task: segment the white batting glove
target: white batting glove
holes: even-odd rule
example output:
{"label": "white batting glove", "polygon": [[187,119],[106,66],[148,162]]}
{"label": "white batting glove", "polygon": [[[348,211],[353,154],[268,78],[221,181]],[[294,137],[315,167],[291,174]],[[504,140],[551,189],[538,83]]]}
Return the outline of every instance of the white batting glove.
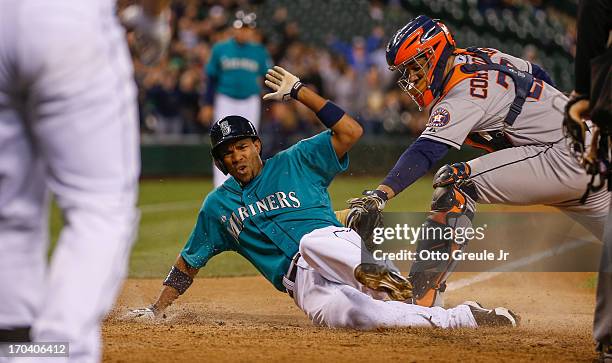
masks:
{"label": "white batting glove", "polygon": [[303,85],[300,81],[300,79],[291,73],[279,66],[275,66],[271,69],[268,69],[266,76],[265,85],[274,91],[274,92],[263,95],[263,100],[269,100],[286,101],[292,98],[297,98],[297,92]]}
{"label": "white batting glove", "polygon": [[127,320],[131,320],[148,321],[154,320],[156,318],[156,314],[153,308],[151,307],[147,307],[145,308],[140,308],[131,310],[126,314],[124,318]]}
{"label": "white batting glove", "polygon": [[136,37],[136,48],[138,52],[140,60],[147,65],[151,65],[157,63],[165,53],[171,40],[170,14],[168,10],[163,11],[157,19],[145,14],[141,6],[137,5],[131,5],[124,9],[120,15],[121,22],[129,29],[133,29]]}

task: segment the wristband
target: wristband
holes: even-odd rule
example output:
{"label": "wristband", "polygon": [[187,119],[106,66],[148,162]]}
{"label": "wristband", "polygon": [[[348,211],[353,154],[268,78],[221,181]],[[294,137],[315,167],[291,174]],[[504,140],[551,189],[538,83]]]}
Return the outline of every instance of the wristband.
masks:
{"label": "wristband", "polygon": [[181,295],[187,290],[194,280],[188,275],[184,272],[180,270],[175,266],[173,266],[170,271],[163,283],[163,285],[169,286],[175,288],[179,293]]}
{"label": "wristband", "polygon": [[332,102],[328,100],[324,106],[315,114],[319,119],[326,127],[331,128],[344,116],[345,112],[338,106]]}
{"label": "wristband", "polygon": [[374,190],[365,190],[362,194],[366,196],[370,196],[374,195],[378,197],[384,201],[385,202],[389,201],[388,200],[388,196],[386,192],[381,190],[376,189]]}
{"label": "wristband", "polygon": [[294,99],[298,100],[298,94],[299,90],[305,85],[302,82],[298,81],[292,86],[290,93],[290,96]]}

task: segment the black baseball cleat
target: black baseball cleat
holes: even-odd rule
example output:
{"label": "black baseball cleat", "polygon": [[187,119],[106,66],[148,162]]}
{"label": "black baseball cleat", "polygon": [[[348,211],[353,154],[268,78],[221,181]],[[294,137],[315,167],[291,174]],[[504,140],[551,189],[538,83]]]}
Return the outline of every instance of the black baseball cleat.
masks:
{"label": "black baseball cleat", "polygon": [[517,327],[521,319],[514,313],[507,308],[499,307],[492,309],[484,308],[480,303],[473,301],[466,301],[461,304],[466,305],[470,308],[478,327]]}
{"label": "black baseball cleat", "polygon": [[362,263],[355,268],[354,273],[355,277],[360,283],[369,288],[376,291],[386,292],[391,299],[398,301],[406,301],[412,297],[412,286],[408,279],[384,266],[371,263]]}

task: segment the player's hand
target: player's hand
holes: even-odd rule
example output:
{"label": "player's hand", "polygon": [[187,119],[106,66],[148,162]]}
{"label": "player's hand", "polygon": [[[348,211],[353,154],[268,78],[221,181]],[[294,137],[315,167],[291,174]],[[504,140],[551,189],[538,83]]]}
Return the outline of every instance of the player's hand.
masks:
{"label": "player's hand", "polygon": [[132,309],[125,315],[125,319],[127,320],[131,320],[150,321],[155,319],[157,315],[156,311],[151,307],[146,307],[144,308]]}
{"label": "player's hand", "polygon": [[297,92],[302,85],[299,78],[279,66],[275,66],[271,69],[268,69],[266,76],[265,85],[275,92],[265,94],[263,97],[264,100],[270,100],[285,101],[291,98],[297,98]]}
{"label": "player's hand", "polygon": [[384,208],[388,199],[388,197],[386,193],[380,190],[366,190],[362,192],[363,197],[353,198],[348,200],[349,208],[363,208],[368,210],[372,209],[376,209],[381,212]]}
{"label": "player's hand", "polygon": [[131,5],[124,9],[120,15],[121,22],[129,29],[135,31],[136,47],[140,59],[144,64],[149,65],[157,63],[165,53],[171,40],[170,14],[167,10],[162,12],[158,17],[151,17],[144,12],[141,6],[137,5]]}

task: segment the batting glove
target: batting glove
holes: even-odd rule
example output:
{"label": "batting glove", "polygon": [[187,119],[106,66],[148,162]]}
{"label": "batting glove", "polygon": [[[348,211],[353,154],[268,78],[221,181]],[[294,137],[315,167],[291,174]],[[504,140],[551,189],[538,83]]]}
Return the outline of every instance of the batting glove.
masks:
{"label": "batting glove", "polygon": [[263,100],[268,100],[285,101],[291,98],[297,99],[297,94],[299,90],[303,85],[300,81],[300,79],[291,73],[279,66],[275,66],[271,69],[268,69],[266,76],[265,85],[274,91],[274,92],[263,95]]}
{"label": "batting glove", "polygon": [[171,30],[169,22],[170,18],[170,14],[167,10],[162,12],[159,17],[155,18],[145,14],[141,6],[135,5],[131,5],[124,9],[120,15],[121,22],[129,29],[134,30],[136,38],[135,46],[141,61],[148,66],[157,63],[165,53],[171,40]]}
{"label": "batting glove", "polygon": [[156,316],[156,311],[152,308],[154,307],[146,307],[144,308],[134,309],[129,311],[126,315],[125,318],[131,320],[154,320]]}

